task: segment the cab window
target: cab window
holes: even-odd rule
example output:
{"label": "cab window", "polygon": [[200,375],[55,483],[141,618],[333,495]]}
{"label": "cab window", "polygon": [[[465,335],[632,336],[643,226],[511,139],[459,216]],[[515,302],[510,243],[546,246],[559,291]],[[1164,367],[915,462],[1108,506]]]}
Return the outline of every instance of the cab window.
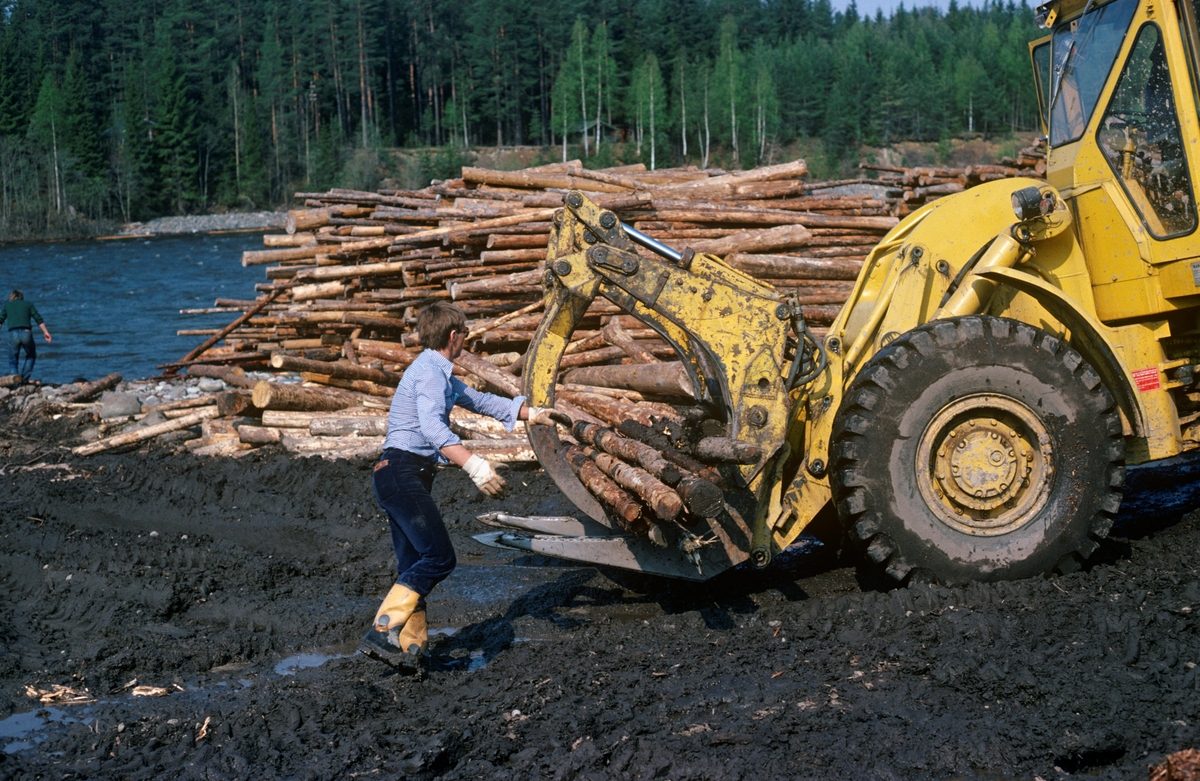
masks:
{"label": "cab window", "polygon": [[1102,118],[1097,136],[1099,146],[1149,231],[1158,239],[1188,233],[1196,227],[1196,213],[1184,147],[1161,30],[1150,22],[1142,27],[1122,71],[1109,105]]}
{"label": "cab window", "polygon": [[1051,82],[1050,56],[1051,52],[1050,38],[1048,37],[1041,42],[1031,44],[1031,57],[1033,65],[1037,92],[1039,115],[1044,132],[1048,126],[1047,105]]}
{"label": "cab window", "polygon": [[1056,26],[1052,38],[1051,64],[1052,68],[1050,100],[1050,146],[1058,146],[1079,140],[1096,107],[1096,103],[1112,69],[1137,5],[1137,0],[1114,0],[1080,17]]}

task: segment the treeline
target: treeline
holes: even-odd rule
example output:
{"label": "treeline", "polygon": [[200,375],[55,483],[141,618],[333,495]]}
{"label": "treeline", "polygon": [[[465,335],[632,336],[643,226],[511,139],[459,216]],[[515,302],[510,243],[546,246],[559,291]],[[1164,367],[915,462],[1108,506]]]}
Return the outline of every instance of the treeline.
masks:
{"label": "treeline", "polygon": [[919,9],[861,19],[854,7],[835,13],[828,0],[601,0],[587,5],[541,0],[0,0],[0,233],[5,237],[43,235],[78,220],[121,221],[217,208],[260,208],[282,203],[293,189],[369,185],[388,169],[388,147],[444,147],[443,163],[477,146],[538,144],[550,155],[577,154],[598,165],[637,158],[652,166],[688,163],[750,167],[796,139],[817,139],[835,160],[865,144],[940,139],[964,131],[995,133],[1033,129],[1037,119],[1026,43],[1039,35],[1028,6],[995,2],[982,8]]}

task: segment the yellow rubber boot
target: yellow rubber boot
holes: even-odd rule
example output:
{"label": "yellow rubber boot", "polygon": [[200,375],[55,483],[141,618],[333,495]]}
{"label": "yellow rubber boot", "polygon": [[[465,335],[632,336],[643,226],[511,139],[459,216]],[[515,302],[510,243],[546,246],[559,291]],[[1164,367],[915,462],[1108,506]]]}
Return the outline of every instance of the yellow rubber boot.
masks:
{"label": "yellow rubber boot", "polygon": [[417,609],[405,624],[398,634],[397,643],[399,648],[408,655],[420,657],[426,655],[428,646],[428,635],[425,609]]}
{"label": "yellow rubber boot", "polygon": [[397,629],[404,626],[417,608],[421,596],[414,591],[401,584],[397,583],[389,591],[377,612],[374,622],[375,631],[386,632],[390,629]]}

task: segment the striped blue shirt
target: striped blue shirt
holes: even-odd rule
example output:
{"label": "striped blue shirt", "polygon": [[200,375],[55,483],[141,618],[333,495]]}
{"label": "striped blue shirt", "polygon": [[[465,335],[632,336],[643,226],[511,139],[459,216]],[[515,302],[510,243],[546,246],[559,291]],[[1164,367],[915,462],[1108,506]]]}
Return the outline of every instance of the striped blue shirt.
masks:
{"label": "striped blue shirt", "polygon": [[453,363],[441,354],[431,349],[423,350],[404,373],[391,402],[388,419],[388,431],[383,448],[397,448],[444,463],[449,461],[439,452],[442,447],[461,443],[461,439],[449,428],[449,412],[456,404],[470,411],[490,416],[502,422],[507,430],[512,431],[518,419],[519,410],[526,397],[522,396],[510,400],[500,396],[475,390],[452,376]]}

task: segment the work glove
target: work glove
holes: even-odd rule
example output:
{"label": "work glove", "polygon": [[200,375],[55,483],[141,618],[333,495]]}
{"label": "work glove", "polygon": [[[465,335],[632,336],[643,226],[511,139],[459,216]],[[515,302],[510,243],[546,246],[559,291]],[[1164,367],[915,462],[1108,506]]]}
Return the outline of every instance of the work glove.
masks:
{"label": "work glove", "polygon": [[538,425],[553,425],[557,423],[570,429],[573,421],[565,414],[551,408],[528,407],[528,423]]}
{"label": "work glove", "polygon": [[507,485],[503,478],[497,473],[491,463],[477,455],[472,455],[462,467],[467,473],[480,491],[492,498],[502,498],[507,490]]}

